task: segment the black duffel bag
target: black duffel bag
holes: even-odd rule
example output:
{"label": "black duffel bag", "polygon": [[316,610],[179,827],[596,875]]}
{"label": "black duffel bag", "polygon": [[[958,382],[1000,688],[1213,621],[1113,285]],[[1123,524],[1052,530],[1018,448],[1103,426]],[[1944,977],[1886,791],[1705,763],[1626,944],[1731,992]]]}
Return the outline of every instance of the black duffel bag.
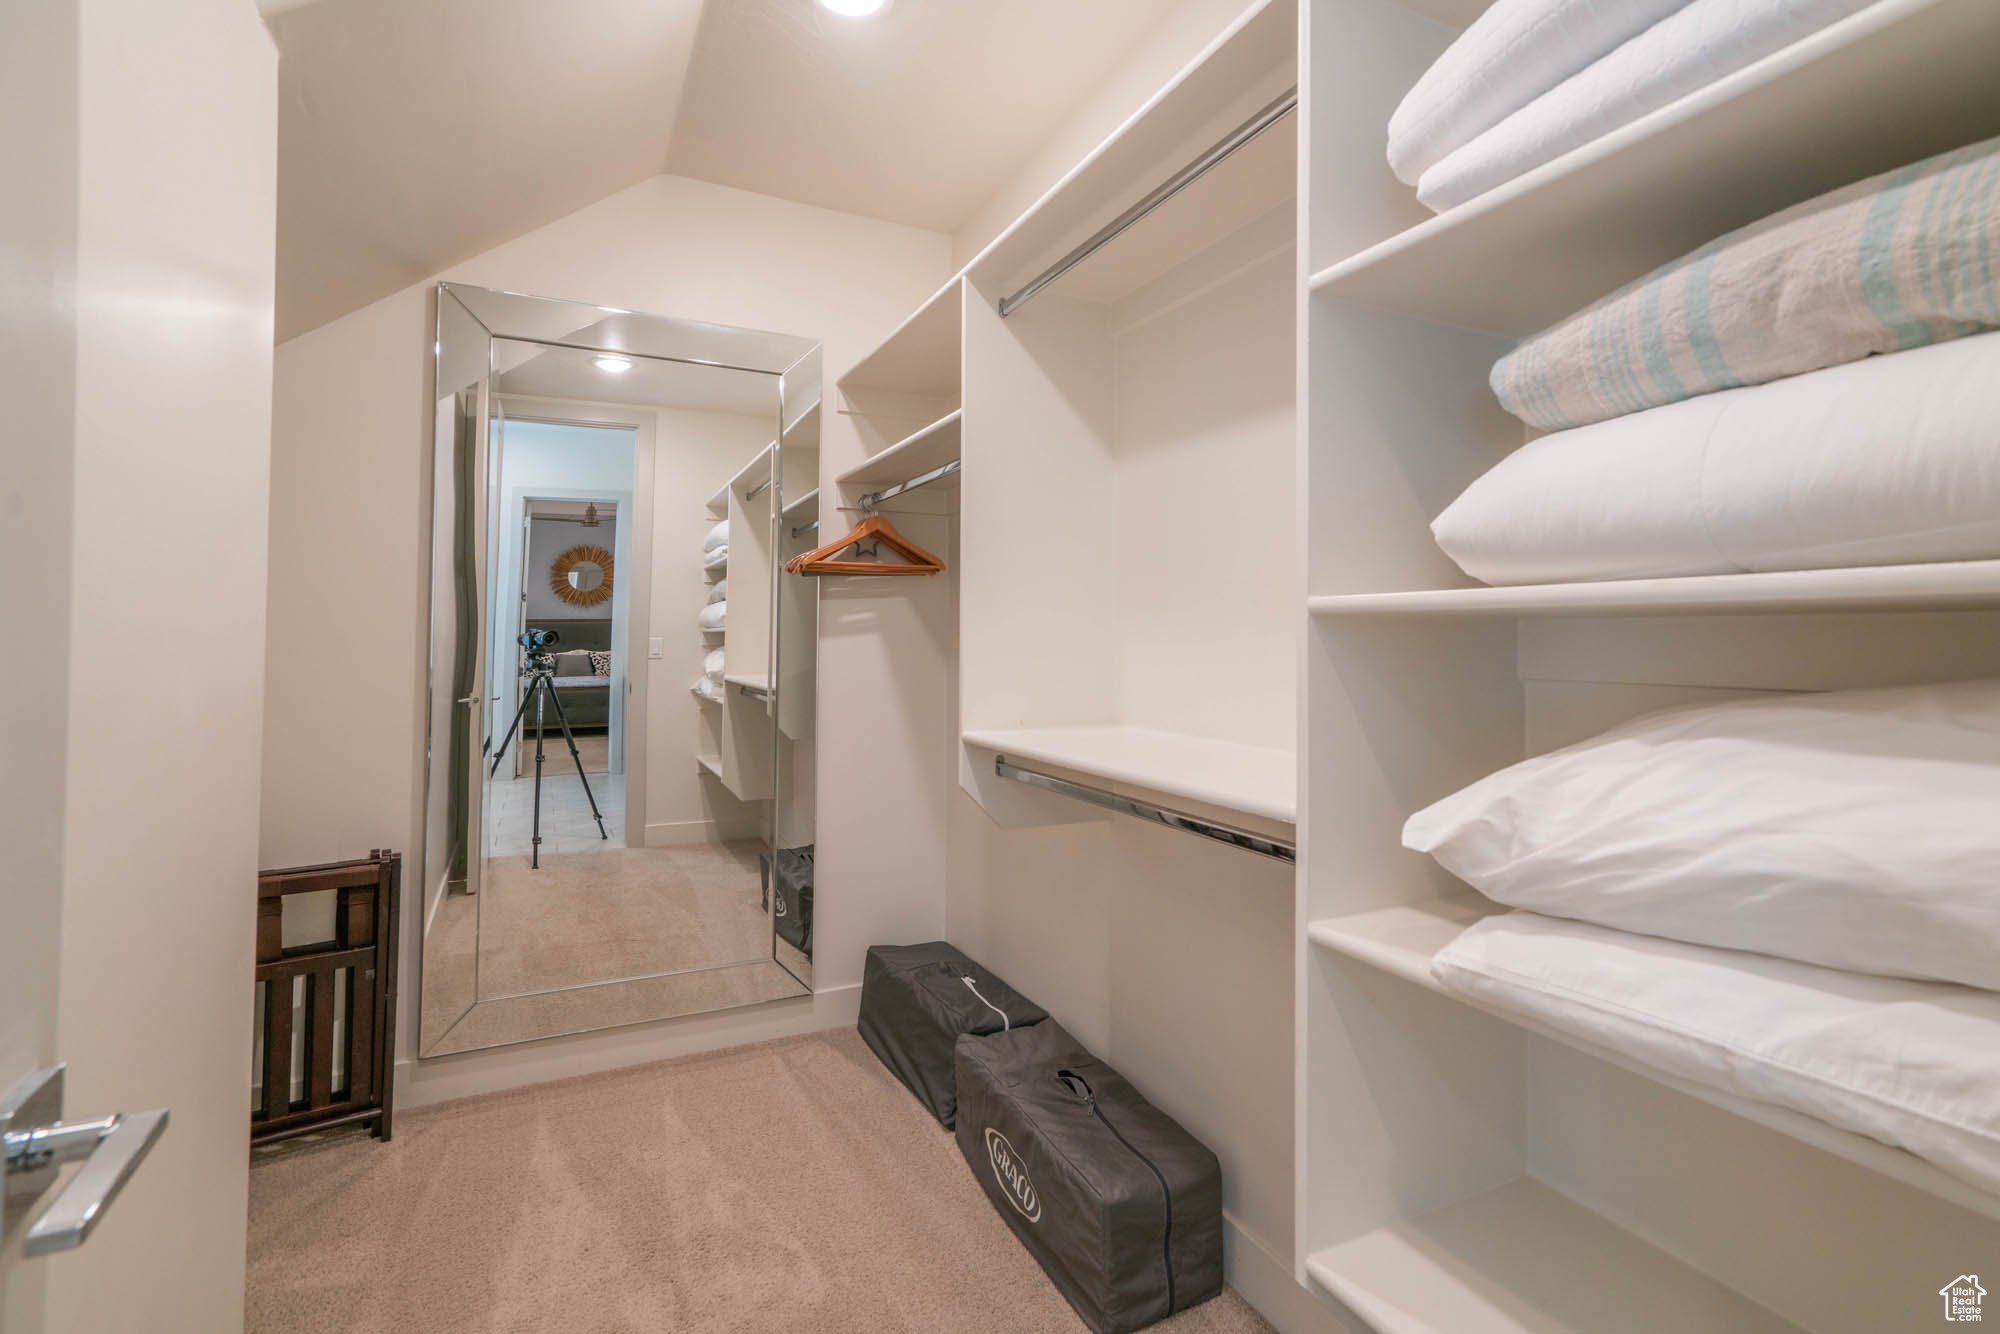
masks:
{"label": "black duffel bag", "polygon": [[775,855],[768,849],[759,854],[767,901],[773,914],[777,935],[809,957],[811,953],[814,867],[814,844],[797,848],[777,849]]}
{"label": "black duffel bag", "polygon": [[1216,1155],[1052,1022],[1008,1033],[959,1039],[956,1049],[959,1148],[997,1210],[1089,1328],[1099,1334],[1132,1332],[1218,1295],[1223,1285],[1221,1170]]}
{"label": "black duffel bag", "polygon": [[913,945],[869,947],[865,959],[858,1027],[860,1034],[886,1066],[923,1102],[944,1127],[952,1127],[956,1110],[954,1044],[960,1035],[997,1033],[1046,1021],[1047,1013],[945,941]]}

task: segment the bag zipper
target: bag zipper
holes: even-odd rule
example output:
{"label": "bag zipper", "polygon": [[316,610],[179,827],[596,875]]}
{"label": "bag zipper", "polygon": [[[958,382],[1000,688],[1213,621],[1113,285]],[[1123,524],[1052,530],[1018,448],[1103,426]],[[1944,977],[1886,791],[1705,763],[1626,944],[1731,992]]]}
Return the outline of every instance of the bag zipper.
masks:
{"label": "bag zipper", "polygon": [[1003,1024],[1003,1032],[1011,1031],[1011,1022],[1005,1011],[988,1000],[979,992],[974,978],[967,974],[959,979],[981,1003],[1001,1017]]}
{"label": "bag zipper", "polygon": [[1167,1314],[1172,1315],[1176,1309],[1174,1265],[1171,1256],[1171,1241],[1173,1218],[1171,1190],[1163,1174],[1150,1157],[1137,1149],[1105,1114],[1095,1098],[1094,1091],[1084,1077],[1069,1069],[1057,1071],[1057,1079],[1087,1106],[1120,1143],[1152,1172],[1161,1187],[1165,1210],[1162,1253],[1166,1276]]}

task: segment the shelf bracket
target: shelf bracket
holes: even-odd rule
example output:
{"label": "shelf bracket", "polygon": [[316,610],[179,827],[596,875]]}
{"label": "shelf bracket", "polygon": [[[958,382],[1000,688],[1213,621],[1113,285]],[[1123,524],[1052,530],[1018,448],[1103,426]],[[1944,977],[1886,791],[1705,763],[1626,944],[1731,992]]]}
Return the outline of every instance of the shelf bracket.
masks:
{"label": "shelf bracket", "polygon": [[1216,841],[1292,865],[1296,865],[1296,844],[1227,825],[1110,791],[1012,765],[1003,755],[995,758],[995,775],[1023,784]]}

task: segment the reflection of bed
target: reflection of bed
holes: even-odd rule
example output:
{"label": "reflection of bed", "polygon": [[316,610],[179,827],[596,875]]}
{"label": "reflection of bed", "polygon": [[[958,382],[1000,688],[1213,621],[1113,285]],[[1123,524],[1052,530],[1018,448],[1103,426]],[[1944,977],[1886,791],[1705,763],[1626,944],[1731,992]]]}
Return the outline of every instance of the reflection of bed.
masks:
{"label": "reflection of bed", "polygon": [[[607,730],[609,723],[610,676],[599,675],[557,675],[551,682],[560,692],[561,705],[574,731]],[[612,623],[610,619],[531,618],[526,623],[529,629],[555,630],[559,637],[556,647],[557,653],[580,649],[609,651],[612,640]]]}

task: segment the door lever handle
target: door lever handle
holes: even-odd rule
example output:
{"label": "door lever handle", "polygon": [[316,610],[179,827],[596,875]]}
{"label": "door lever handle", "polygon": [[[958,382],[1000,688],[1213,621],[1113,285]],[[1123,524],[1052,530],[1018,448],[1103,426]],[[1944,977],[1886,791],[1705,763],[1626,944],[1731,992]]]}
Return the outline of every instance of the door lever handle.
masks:
{"label": "door lever handle", "polygon": [[33,1257],[74,1248],[83,1244],[167,1126],[170,1114],[164,1109],[73,1123],[61,1121],[62,1066],[38,1071],[0,1102],[0,1146],[4,1146],[4,1189],[10,1213],[17,1200],[24,1204],[49,1186],[61,1164],[81,1160],[83,1164],[23,1239],[23,1255]]}

